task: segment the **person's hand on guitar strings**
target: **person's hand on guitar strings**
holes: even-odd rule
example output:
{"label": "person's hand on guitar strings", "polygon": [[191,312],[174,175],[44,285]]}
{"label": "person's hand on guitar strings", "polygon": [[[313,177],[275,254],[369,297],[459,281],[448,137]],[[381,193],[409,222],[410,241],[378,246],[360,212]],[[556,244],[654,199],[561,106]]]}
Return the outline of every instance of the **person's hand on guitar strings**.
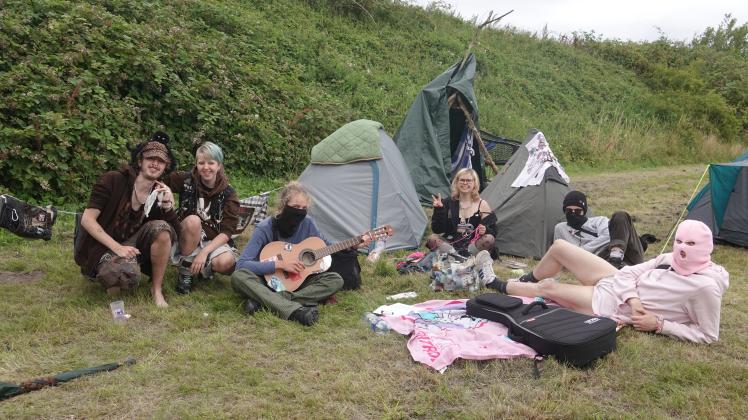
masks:
{"label": "person's hand on guitar strings", "polygon": [[370,231],[360,236],[362,241],[358,246],[357,244],[356,248],[365,248],[369,247],[370,243],[374,240]]}
{"label": "person's hand on guitar strings", "polygon": [[277,270],[279,269],[289,273],[295,273],[293,274],[299,273],[304,270],[305,267],[303,263],[297,260],[289,260],[283,259],[285,260],[275,260],[275,269]]}

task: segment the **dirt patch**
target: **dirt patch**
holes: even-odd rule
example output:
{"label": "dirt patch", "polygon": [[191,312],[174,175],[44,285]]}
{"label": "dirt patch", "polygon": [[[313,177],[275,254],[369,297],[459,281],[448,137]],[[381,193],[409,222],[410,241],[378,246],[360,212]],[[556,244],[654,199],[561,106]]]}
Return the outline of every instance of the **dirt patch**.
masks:
{"label": "dirt patch", "polygon": [[43,278],[44,274],[41,270],[36,270],[31,272],[25,273],[12,272],[0,271],[0,285],[9,284],[27,284],[34,283],[39,281]]}

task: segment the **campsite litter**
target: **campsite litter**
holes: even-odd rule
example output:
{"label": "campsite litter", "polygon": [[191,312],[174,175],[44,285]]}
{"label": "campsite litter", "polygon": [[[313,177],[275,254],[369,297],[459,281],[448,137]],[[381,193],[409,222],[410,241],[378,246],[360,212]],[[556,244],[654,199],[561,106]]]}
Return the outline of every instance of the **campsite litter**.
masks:
{"label": "campsite litter", "polygon": [[507,259],[502,258],[502,259],[500,263],[506,267],[514,270],[515,269],[524,269],[528,267],[528,265],[524,263],[515,260]]}
{"label": "campsite litter", "polygon": [[413,298],[417,297],[417,293],[414,291],[408,291],[410,292],[405,292],[387,296],[385,300],[396,300]]}
{"label": "campsite litter", "polygon": [[371,330],[377,334],[384,334],[389,333],[390,329],[387,323],[379,316],[371,312],[367,312],[364,317],[364,320],[367,324]]}
{"label": "campsite litter", "polygon": [[116,323],[123,323],[129,319],[131,315],[125,312],[124,305],[124,301],[120,300],[110,303],[110,308],[113,318]]}
{"label": "campsite litter", "polygon": [[[507,328],[499,323],[466,316],[466,298],[456,300],[432,300],[412,305],[397,304],[381,306],[371,313],[376,314],[383,314],[378,321],[384,321],[389,329],[404,335],[410,335],[407,346],[414,360],[424,364],[442,373],[458,358],[474,360],[503,359],[520,357],[533,359],[537,353],[529,347],[507,338]],[[532,302],[531,298],[521,298],[527,303]]]}
{"label": "campsite litter", "polygon": [[91,375],[96,373],[114,370],[122,366],[128,366],[137,363],[134,358],[128,357],[123,363],[111,363],[93,367],[73,370],[61,373],[53,376],[41,377],[25,381],[18,384],[8,382],[0,381],[0,401],[25,393],[41,389],[50,386],[56,386],[60,384],[82,376]]}

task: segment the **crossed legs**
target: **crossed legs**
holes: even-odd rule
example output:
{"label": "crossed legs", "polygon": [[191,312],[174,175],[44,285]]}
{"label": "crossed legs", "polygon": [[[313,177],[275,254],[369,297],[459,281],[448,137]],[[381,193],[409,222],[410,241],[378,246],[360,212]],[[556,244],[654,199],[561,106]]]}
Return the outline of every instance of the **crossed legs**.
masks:
{"label": "crossed legs", "polygon": [[[506,290],[508,294],[531,297],[540,296],[551,299],[568,308],[585,313],[592,314],[592,296],[594,285],[601,279],[615,274],[617,269],[601,258],[563,240],[556,240],[533,270],[533,277],[544,280],[537,283],[508,282]],[[567,269],[582,285],[576,285],[559,283],[551,278],[560,273],[563,269]]]}

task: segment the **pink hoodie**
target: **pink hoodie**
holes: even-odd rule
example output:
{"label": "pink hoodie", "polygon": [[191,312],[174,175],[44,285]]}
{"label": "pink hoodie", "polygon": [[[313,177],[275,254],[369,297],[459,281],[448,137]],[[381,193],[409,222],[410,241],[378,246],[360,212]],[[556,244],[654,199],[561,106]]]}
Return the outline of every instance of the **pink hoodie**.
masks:
{"label": "pink hoodie", "polygon": [[712,263],[695,273],[684,276],[672,270],[655,269],[659,264],[672,264],[672,253],[667,253],[638,265],[625,267],[612,277],[607,279],[611,281],[618,305],[616,313],[607,315],[621,322],[631,324],[631,307],[625,302],[630,298],[639,297],[644,308],[664,318],[663,334],[698,343],[710,343],[718,339],[719,332],[721,297],[729,285],[729,274],[722,266]]}

